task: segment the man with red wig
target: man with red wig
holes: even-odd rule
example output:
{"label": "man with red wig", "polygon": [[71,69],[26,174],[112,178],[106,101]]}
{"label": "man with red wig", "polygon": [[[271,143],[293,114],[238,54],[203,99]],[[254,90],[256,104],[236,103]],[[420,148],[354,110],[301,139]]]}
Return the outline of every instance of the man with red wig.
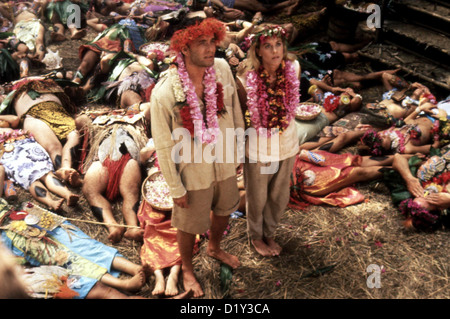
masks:
{"label": "man with red wig", "polygon": [[[151,98],[151,119],[152,133],[161,169],[174,200],[174,207],[172,213],[172,225],[177,228],[177,239],[182,261],[183,281],[185,290],[192,290],[195,298],[205,295],[194,274],[192,258],[196,235],[211,230],[206,254],[234,268],[241,266],[238,258],[221,249],[220,244],[224,230],[228,224],[229,215],[237,209],[240,197],[237,186],[236,173],[237,164],[235,158],[237,142],[234,133],[231,138],[225,134],[227,129],[245,128],[233,75],[226,60],[215,58],[216,45],[225,38],[225,25],[214,18],[201,19],[195,18],[187,21],[171,38],[171,49],[177,53],[175,64],[168,70],[167,76],[158,81]],[[226,146],[231,144],[233,148],[232,160],[220,160],[218,154],[227,150]],[[201,158],[194,158],[195,147]],[[215,155],[208,158],[204,155],[209,152]],[[183,149],[176,149],[182,143]],[[181,155],[181,159],[173,154]]]}

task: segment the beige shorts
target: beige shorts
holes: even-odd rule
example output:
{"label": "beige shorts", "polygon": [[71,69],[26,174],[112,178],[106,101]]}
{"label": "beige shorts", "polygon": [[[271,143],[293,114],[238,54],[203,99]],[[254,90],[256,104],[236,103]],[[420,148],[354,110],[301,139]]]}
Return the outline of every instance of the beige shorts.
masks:
{"label": "beige shorts", "polygon": [[187,192],[188,196],[188,208],[184,208],[174,205],[172,213],[172,226],[187,233],[194,234],[203,234],[208,230],[211,224],[210,215],[211,211],[218,216],[228,216],[238,208],[240,199],[236,176],[234,176],[223,181],[217,182],[207,189]]}

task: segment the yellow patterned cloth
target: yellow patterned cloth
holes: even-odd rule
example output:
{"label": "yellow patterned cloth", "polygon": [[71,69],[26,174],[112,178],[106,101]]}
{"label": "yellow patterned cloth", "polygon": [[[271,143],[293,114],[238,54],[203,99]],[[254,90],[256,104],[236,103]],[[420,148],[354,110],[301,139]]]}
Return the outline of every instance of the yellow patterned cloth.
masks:
{"label": "yellow patterned cloth", "polygon": [[52,130],[58,138],[60,140],[65,140],[70,132],[74,131],[76,128],[74,119],[61,105],[56,102],[50,101],[39,103],[30,108],[24,116],[30,116],[34,118],[38,119],[46,123]]}

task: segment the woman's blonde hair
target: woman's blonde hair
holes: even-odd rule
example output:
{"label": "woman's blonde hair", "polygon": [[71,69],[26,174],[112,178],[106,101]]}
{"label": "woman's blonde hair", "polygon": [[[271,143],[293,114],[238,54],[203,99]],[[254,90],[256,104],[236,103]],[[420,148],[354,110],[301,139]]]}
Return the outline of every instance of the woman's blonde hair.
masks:
{"label": "woman's blonde hair", "polygon": [[[283,40],[283,59],[293,61],[297,59],[296,55],[293,54],[288,51],[288,47],[287,38],[285,34],[285,30],[281,27],[275,25],[271,26],[266,25],[262,26],[255,27],[252,37],[252,43],[247,53],[247,57],[242,66],[237,73],[242,74],[248,71],[254,70],[258,70],[262,63],[261,59],[258,55],[257,52],[259,49],[262,42],[260,38],[269,36],[270,37],[275,36]],[[269,32],[274,29],[283,30],[283,32],[271,33]],[[269,35],[266,34],[269,33]]]}

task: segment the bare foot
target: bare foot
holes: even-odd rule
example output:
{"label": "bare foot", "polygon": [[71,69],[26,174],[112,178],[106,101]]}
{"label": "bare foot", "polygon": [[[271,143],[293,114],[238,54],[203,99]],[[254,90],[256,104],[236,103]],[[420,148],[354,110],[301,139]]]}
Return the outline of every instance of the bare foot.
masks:
{"label": "bare foot", "polygon": [[293,5],[289,7],[286,9],[286,13],[288,16],[292,15],[296,13],[298,8],[299,8],[300,2],[301,1],[294,1]]}
{"label": "bare foot", "polygon": [[214,250],[210,247],[207,248],[207,253],[209,256],[214,258],[228,265],[234,269],[238,268],[241,264],[237,257],[228,253],[221,249],[215,250]]}
{"label": "bare foot", "polygon": [[72,33],[74,34],[71,35],[71,39],[74,40],[80,39],[84,37],[85,35],[86,37],[86,30],[84,29],[80,29],[82,30],[78,30]]}
{"label": "bare foot", "polygon": [[112,243],[114,244],[120,242],[123,236],[124,232],[124,228],[123,227],[119,227],[112,226],[108,227],[109,233],[108,240]]}
{"label": "bare foot", "polygon": [[74,206],[78,201],[80,197],[81,196],[71,193],[66,199],[68,207],[69,206]]}
{"label": "bare foot", "polygon": [[252,19],[252,23],[253,22],[256,24],[260,24],[263,20],[263,16],[261,12],[256,12]]}
{"label": "bare foot", "polygon": [[193,290],[192,291],[194,299],[195,298],[201,297],[205,294],[204,293],[200,285],[196,279],[194,273],[190,272],[183,271],[183,283],[185,291]]}
{"label": "bare foot", "polygon": [[66,40],[66,37],[62,34],[56,32],[52,32],[50,37],[51,37],[52,42],[62,42]]}
{"label": "bare foot", "polygon": [[252,239],[251,242],[257,252],[261,255],[265,257],[273,255],[268,245],[262,240],[256,240]]}
{"label": "bare foot", "polygon": [[144,286],[146,278],[145,275],[143,268],[142,270],[137,274],[131,278],[126,280],[123,289],[124,289],[131,292],[135,292],[139,290]]}
{"label": "bare foot", "polygon": [[55,173],[56,176],[60,178],[74,187],[78,187],[82,186],[83,182],[79,172],[72,168],[59,168]]}
{"label": "bare foot", "polygon": [[171,268],[170,273],[168,277],[165,291],[165,295],[168,296],[174,296],[178,294],[179,293],[178,286],[178,280],[179,272],[181,267],[180,265],[176,265]]}
{"label": "bare foot", "polygon": [[164,272],[160,269],[156,270],[155,269],[154,275],[155,273],[155,286],[152,292],[152,295],[160,295],[164,293],[165,289],[165,281],[163,273]]}
{"label": "bare foot", "polygon": [[272,255],[275,256],[279,256],[282,250],[282,247],[271,238],[266,238],[265,240],[268,246],[272,252]]}
{"label": "bare foot", "polygon": [[184,292],[176,296],[175,296],[167,299],[187,299],[192,297],[193,295],[193,291],[191,290]]}
{"label": "bare foot", "polygon": [[132,240],[142,242],[143,240],[144,229],[140,228],[130,228],[124,232],[124,237],[130,240]]}
{"label": "bare foot", "polygon": [[51,209],[51,210],[56,211],[58,211],[61,207],[61,206],[64,201],[64,199],[63,198],[56,200],[52,200],[52,202],[48,204]]}
{"label": "bare foot", "polygon": [[214,10],[210,7],[205,7],[203,11],[204,11],[205,15],[208,17],[213,17],[214,15]]}

